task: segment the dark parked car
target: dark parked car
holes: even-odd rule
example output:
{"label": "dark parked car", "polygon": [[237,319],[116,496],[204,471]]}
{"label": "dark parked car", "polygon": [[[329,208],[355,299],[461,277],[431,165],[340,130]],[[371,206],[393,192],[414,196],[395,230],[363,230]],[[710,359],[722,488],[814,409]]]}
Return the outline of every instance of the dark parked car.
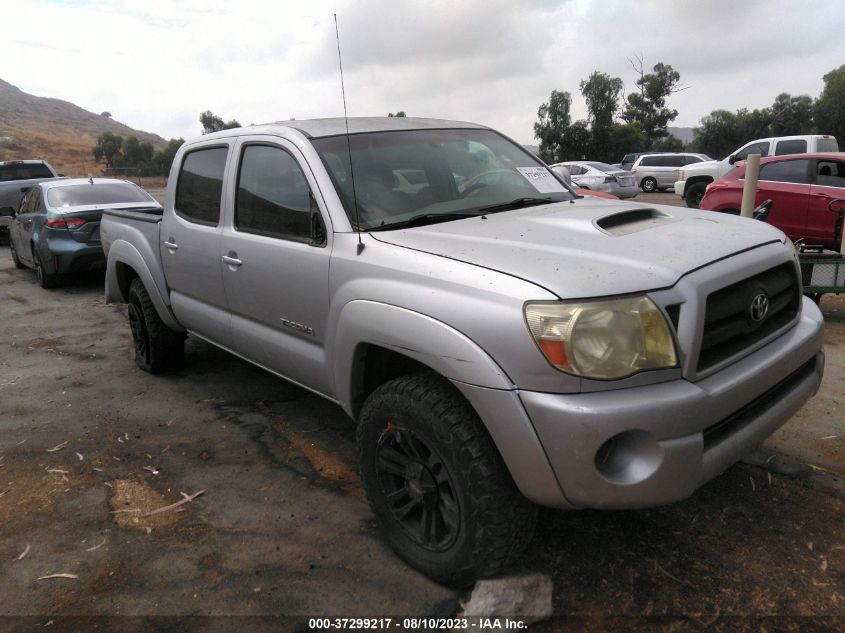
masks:
{"label": "dark parked car", "polygon": [[[781,230],[794,241],[802,240],[806,243],[824,245],[838,251],[841,243],[841,227],[838,213],[831,210],[831,202],[845,199],[845,152],[832,153],[798,154],[762,158],[755,202],[755,206],[766,200],[773,200],[773,205],[767,221]],[[708,186],[700,204],[701,209],[733,214],[738,214],[741,204],[746,166],[745,162],[738,162],[736,168]]]}
{"label": "dark parked car", "polygon": [[162,207],[145,191],[131,182],[112,179],[65,179],[35,183],[26,194],[17,210],[7,207],[0,208],[0,216],[13,218],[9,224],[11,256],[17,268],[33,267],[42,288],[56,287],[60,280],[59,275],[105,267],[105,260],[100,240],[100,219],[104,209],[158,210]]}

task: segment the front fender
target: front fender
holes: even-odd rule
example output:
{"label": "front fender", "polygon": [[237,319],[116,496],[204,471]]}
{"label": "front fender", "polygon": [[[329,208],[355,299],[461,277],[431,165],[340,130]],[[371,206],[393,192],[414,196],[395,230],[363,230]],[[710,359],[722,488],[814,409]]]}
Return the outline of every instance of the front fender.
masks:
{"label": "front fender", "polygon": [[347,413],[354,418],[352,377],[356,373],[360,346],[370,344],[389,349],[418,361],[451,381],[471,404],[489,432],[517,486],[527,498],[541,504],[554,507],[570,507],[563,495],[531,422],[522,406],[512,381],[492,358],[470,338],[446,324],[423,314],[388,304],[357,299],[347,304],[340,313],[334,343],[326,347],[334,354],[329,360],[334,368],[335,394]]}
{"label": "front fender", "polygon": [[160,267],[153,273],[144,258],[134,245],[124,240],[117,240],[110,245],[108,254],[105,284],[105,298],[107,303],[125,303],[128,299],[120,283],[117,268],[118,263],[126,265],[136,273],[144,285],[162,321],[170,328],[177,331],[184,331],[184,328],[180,325],[171,311],[169,299],[166,293],[166,283],[163,273]]}
{"label": "front fender", "polygon": [[329,361],[334,369],[334,392],[348,413],[352,414],[353,390],[352,382],[359,345],[371,344],[392,350],[417,361],[449,379],[478,386],[506,390],[514,389],[514,384],[492,358],[465,335],[444,323],[425,315],[392,305],[373,301],[357,300],[346,304],[339,315],[334,344],[327,348],[333,353]]}

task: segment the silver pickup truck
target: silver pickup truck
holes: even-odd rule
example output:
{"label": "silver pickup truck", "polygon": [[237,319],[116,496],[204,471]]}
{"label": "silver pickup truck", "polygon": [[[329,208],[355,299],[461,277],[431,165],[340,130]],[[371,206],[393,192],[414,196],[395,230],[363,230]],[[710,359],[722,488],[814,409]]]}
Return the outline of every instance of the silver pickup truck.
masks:
{"label": "silver pickup truck", "polygon": [[356,422],[362,482],[388,542],[403,559],[438,581],[458,585],[501,570],[521,554],[533,534],[537,504],[557,508],[639,508],[685,499],[787,421],[819,387],[824,365],[821,313],[803,296],[794,248],[781,232],[761,222],[685,209],[578,197],[549,168],[517,144],[489,128],[467,123],[411,118],[361,118],[316,120],[226,130],[186,143],[175,156],[162,213],[104,212],[100,233],[107,256],[106,300],[127,303],[137,365],[153,373],[179,368],[186,333],[205,340],[339,404]]}

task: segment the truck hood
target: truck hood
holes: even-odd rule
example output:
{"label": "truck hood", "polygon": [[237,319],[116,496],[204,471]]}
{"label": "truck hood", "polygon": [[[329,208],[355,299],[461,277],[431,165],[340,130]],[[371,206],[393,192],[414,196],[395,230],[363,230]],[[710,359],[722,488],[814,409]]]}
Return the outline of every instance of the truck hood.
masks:
{"label": "truck hood", "polygon": [[541,286],[561,298],[583,298],[645,291],[672,286],[686,273],[731,255],[765,244],[786,239],[780,231],[762,222],[718,213],[664,206],[585,198],[569,202],[563,202],[448,222],[428,226],[369,233],[373,238],[383,242],[472,264],[514,276]]}
{"label": "truck hood", "polygon": [[691,164],[683,166],[680,170],[686,173],[684,174],[701,172],[708,173],[715,169],[718,169],[725,160],[711,160]]}

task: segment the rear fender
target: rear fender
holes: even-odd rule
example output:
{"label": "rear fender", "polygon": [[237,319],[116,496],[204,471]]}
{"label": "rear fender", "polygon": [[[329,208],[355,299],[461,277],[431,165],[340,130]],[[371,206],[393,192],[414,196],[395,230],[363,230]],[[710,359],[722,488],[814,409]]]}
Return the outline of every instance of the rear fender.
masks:
{"label": "rear fender", "polygon": [[[166,289],[166,282],[161,267],[152,272],[145,259],[135,246],[124,240],[117,240],[110,245],[108,255],[105,288],[105,298],[108,303],[126,303],[128,299],[127,294],[128,288],[123,288],[121,284],[118,269],[119,264],[125,265],[137,274],[146,288],[151,300],[163,322],[170,328],[177,331],[184,331],[183,327],[179,324],[172,312]],[[147,255],[157,261],[154,254],[150,251]]]}

